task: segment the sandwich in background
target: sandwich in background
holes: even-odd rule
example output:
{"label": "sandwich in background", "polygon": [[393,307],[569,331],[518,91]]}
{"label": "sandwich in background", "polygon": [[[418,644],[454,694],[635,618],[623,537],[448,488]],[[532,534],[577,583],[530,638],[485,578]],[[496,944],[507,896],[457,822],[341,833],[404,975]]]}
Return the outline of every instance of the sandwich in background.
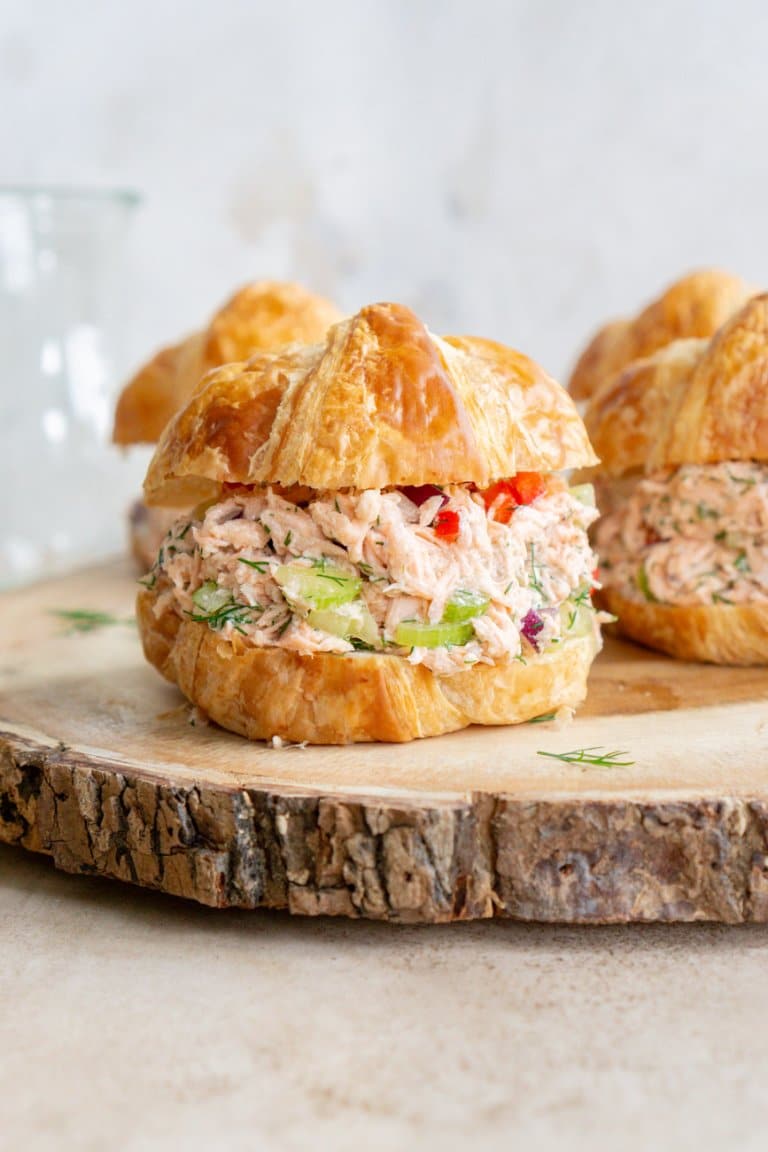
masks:
{"label": "sandwich in background", "polygon": [[[246,285],[216,312],[207,327],[179,342],[162,349],[127,382],[118,400],[114,421],[113,442],[122,446],[157,443],[169,419],[191,398],[206,373],[223,364],[243,360],[256,351],[321,340],[330,325],[341,319],[342,314],[331,302],[310,292],[299,284],[264,280]],[[159,544],[175,515],[165,510],[150,510],[139,500],[130,512],[130,548],[144,571],[154,561]]]}
{"label": "sandwich in background", "polygon": [[690,273],[672,284],[634,318],[620,319],[609,322],[598,331],[581,354],[572,372],[568,386],[571,395],[578,400],[587,400],[620,371],[636,360],[650,355],[678,339],[709,337],[757,291],[738,277],[719,270],[703,270]]}
{"label": "sandwich in background", "polygon": [[768,663],[768,294],[751,298],[710,340],[681,340],[629,366],[594,395],[585,412],[585,424],[602,463],[584,476],[594,480],[604,514],[593,535],[600,560],[600,603],[618,617],[620,629],[634,640],[683,659],[747,665]]}

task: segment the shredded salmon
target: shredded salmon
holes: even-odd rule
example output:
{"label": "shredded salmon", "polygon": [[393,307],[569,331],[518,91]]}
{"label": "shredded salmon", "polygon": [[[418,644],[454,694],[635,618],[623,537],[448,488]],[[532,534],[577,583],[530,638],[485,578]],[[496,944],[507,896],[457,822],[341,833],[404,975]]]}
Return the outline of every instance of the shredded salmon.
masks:
{"label": "shredded salmon", "polygon": [[[418,505],[399,490],[318,493],[305,505],[291,502],[270,488],[236,491],[208,508],[201,520],[179,520],[169,532],[147,583],[157,584],[157,614],[170,607],[182,616],[200,614],[192,598],[201,585],[211,581],[231,594],[232,609],[214,622],[225,637],[236,630],[246,642],[259,646],[279,645],[300,652],[352,652],[353,643],[315,628],[287,603],[273,573],[279,565],[293,562],[313,566],[324,559],[361,582],[361,595],[379,630],[383,650],[422,664],[443,675],[466,669],[469,664],[519,658],[530,648],[521,634],[522,623],[532,610],[542,619],[538,648],[561,639],[560,606],[580,591],[591,587],[596,560],[586,534],[597,513],[574,498],[563,483],[551,477],[546,491],[529,504],[518,508],[508,524],[495,520],[486,507],[482,495],[468,485],[447,486]],[[473,618],[474,636],[467,644],[453,647],[403,649],[394,644],[394,632],[403,619],[439,623],[453,594],[468,590],[489,598],[486,613]],[[434,530],[435,519],[447,509],[456,515],[457,537],[446,541]]]}
{"label": "shredded salmon", "polygon": [[710,465],[687,465],[642,478],[614,511],[600,521],[595,535],[600,561],[601,583],[628,598],[674,604],[740,604],[768,599],[768,466],[751,462],[726,462]]}

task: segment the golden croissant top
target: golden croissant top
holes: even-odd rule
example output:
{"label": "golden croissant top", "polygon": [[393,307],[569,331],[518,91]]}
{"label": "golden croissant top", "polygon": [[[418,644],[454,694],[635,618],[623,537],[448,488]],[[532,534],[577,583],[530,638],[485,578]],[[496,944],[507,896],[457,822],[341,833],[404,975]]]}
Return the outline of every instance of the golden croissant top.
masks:
{"label": "golden croissant top", "polygon": [[215,494],[224,483],[302,485],[313,489],[370,488],[431,483],[488,483],[523,470],[552,471],[596,463],[584,426],[569,395],[531,359],[503,345],[481,338],[433,335],[409,308],[392,302],[363,307],[356,315],[331,327],[323,342],[257,354],[245,362],[229,364],[209,374],[195,395],[165,429],[145,480],[145,499],[154,504],[190,503]]}
{"label": "golden croissant top", "polygon": [[740,278],[719,270],[703,270],[688,274],[671,285],[634,318],[611,321],[600,329],[585,348],[574,367],[568,387],[575,399],[587,399],[633,361],[650,355],[678,339],[709,338],[757,291]]}
{"label": "golden croissant top", "polygon": [[596,393],[586,410],[585,422],[605,475],[618,476],[636,470],[648,471],[685,464],[707,464],[725,461],[768,460],[768,294],[754,296],[708,340],[679,340],[647,358],[636,361]]}

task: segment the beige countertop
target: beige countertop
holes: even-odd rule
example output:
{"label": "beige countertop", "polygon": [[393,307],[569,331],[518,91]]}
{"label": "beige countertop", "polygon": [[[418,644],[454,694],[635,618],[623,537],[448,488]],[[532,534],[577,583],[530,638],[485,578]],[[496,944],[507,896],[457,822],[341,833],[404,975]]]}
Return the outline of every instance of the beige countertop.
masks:
{"label": "beige countertop", "polygon": [[118,884],[58,874],[47,860],[0,846],[0,1148],[127,1152],[183,1147],[239,1150],[360,1149],[590,1149],[762,1150],[768,1118],[768,927],[663,926],[583,929],[498,922],[407,928],[361,922],[292,919],[283,915],[214,911]]}

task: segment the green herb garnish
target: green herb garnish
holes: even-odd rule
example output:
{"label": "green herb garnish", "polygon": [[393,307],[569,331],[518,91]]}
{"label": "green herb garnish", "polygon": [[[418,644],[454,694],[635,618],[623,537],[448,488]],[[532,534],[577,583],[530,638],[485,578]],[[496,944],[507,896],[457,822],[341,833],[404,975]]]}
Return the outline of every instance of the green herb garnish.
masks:
{"label": "green herb garnish", "polygon": [[213,581],[207,581],[194,593],[192,598],[198,611],[187,613],[194,622],[205,623],[214,630],[221,630],[228,622],[239,634],[244,634],[243,624],[252,623],[254,614],[264,611],[260,605],[249,605],[236,602],[231,591],[220,587]]}
{"label": "green herb garnish", "polygon": [[553,711],[530,718],[526,723],[531,724],[536,724],[549,722],[555,719],[556,713]]}
{"label": "green herb garnish", "polygon": [[49,613],[70,624],[69,632],[92,632],[104,627],[135,624],[134,617],[119,618],[109,613],[89,610],[66,610],[52,609]]}
{"label": "green herb garnish", "polygon": [[261,574],[264,574],[268,569],[269,565],[268,561],[253,561],[240,556],[238,561],[249,567],[254,569]]}
{"label": "green herb garnish", "polygon": [[537,591],[539,595],[543,598],[543,590],[540,581],[539,574],[536,567],[535,548],[534,544],[530,542],[530,551],[532,576],[529,582],[530,587]]}
{"label": "green herb garnish", "polygon": [[585,748],[563,753],[555,753],[538,750],[537,754],[542,756],[559,760],[566,763],[582,764],[605,767],[626,767],[633,766],[635,762],[630,760],[620,760],[619,757],[626,756],[628,752],[616,750],[602,753],[601,746],[592,746]]}
{"label": "green herb garnish", "polygon": [[744,488],[754,486],[757,482],[756,478],[748,477],[739,477],[728,471],[728,476],[733,482],[742,485]]}
{"label": "green herb garnish", "polygon": [[696,506],[696,512],[698,520],[711,519],[718,519],[718,512],[702,502],[699,502]]}

